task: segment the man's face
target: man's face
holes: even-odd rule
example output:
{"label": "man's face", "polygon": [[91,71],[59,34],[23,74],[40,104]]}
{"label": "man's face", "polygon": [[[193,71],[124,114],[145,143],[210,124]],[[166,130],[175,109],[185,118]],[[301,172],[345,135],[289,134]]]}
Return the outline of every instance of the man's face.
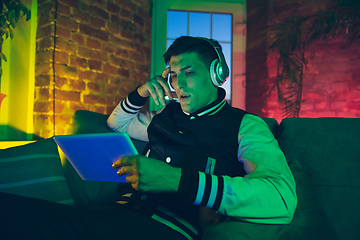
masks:
{"label": "man's face", "polygon": [[183,111],[188,113],[192,113],[209,104],[217,99],[217,90],[212,84],[209,71],[205,65],[198,57],[197,53],[192,52],[190,53],[186,53],[171,57],[170,61],[170,65],[171,85],[174,89],[177,95],[180,104]]}

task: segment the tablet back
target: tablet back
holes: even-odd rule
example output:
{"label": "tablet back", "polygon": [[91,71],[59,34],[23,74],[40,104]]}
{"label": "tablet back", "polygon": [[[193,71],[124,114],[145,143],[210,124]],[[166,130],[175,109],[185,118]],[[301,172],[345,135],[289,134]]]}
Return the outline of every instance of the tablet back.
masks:
{"label": "tablet back", "polygon": [[122,156],[139,154],[128,135],[125,133],[97,133],[95,134],[86,134],[64,135],[55,136],[54,139],[57,144],[76,170],[83,180],[90,181],[115,182],[126,182],[126,176],[121,177],[117,175],[117,170],[112,168],[112,164]]}

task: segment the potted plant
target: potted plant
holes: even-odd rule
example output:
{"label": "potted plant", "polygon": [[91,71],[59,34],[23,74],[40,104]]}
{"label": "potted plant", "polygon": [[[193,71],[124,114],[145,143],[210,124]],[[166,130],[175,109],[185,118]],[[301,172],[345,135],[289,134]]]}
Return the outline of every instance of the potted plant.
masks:
{"label": "potted plant", "polygon": [[[26,20],[28,21],[31,17],[31,12],[25,5],[20,2],[20,0],[2,0],[2,2],[0,5],[0,37],[1,35],[0,42],[0,60],[3,60],[6,62],[7,60],[6,56],[2,53],[2,44],[9,36],[11,40],[14,37],[13,30],[15,27],[17,22],[19,21],[20,17],[26,16]],[[1,81],[2,72],[1,61],[0,62],[0,79]]]}

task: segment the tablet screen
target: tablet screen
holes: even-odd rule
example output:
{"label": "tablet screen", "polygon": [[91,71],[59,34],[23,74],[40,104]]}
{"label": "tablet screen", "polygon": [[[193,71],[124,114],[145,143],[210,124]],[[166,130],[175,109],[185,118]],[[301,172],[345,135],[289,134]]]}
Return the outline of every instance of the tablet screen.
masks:
{"label": "tablet screen", "polygon": [[131,155],[137,155],[138,153],[129,136],[125,133],[98,133],[94,134],[86,134],[64,135],[55,136],[54,140],[76,170],[83,180],[90,181],[115,182],[126,182],[126,176],[121,177],[116,174],[118,170],[112,168],[112,164],[122,156]]}

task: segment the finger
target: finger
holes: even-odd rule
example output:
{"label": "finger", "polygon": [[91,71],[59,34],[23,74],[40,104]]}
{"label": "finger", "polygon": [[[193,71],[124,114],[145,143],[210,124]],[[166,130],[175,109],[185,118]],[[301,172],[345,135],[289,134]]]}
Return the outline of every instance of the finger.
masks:
{"label": "finger", "polygon": [[166,85],[165,83],[165,86],[163,80],[159,80],[154,86],[156,90],[158,99],[163,104],[161,105],[166,106],[165,99],[164,88]]}
{"label": "finger", "polygon": [[170,73],[170,68],[166,68],[166,70],[165,68],[162,74],[162,78],[167,79],[168,77],[169,71]]}
{"label": "finger", "polygon": [[168,82],[160,82],[160,83],[166,94],[169,98],[171,100],[173,100],[173,98]]}
{"label": "finger", "polygon": [[131,184],[134,189],[139,190],[138,185],[138,175],[130,175],[126,176],[126,181]]}
{"label": "finger", "polygon": [[169,67],[165,69],[164,70],[162,74],[162,76],[165,81],[161,82],[161,84],[166,93],[167,97],[168,96],[170,100],[173,100],[173,97],[169,86],[170,82],[170,67]]}
{"label": "finger", "polygon": [[119,176],[123,176],[127,174],[134,175],[138,175],[137,169],[133,166],[125,166],[121,167],[117,172],[118,177]]}
{"label": "finger", "polygon": [[133,188],[138,191],[139,191],[138,182],[134,183],[131,184],[132,188]]}
{"label": "finger", "polygon": [[134,174],[136,175],[130,175],[126,176],[126,180],[128,183],[135,184],[135,183],[137,184],[139,180],[139,179],[138,175]]}
{"label": "finger", "polygon": [[149,90],[150,94],[154,100],[154,101],[158,106],[159,104],[159,100],[165,107],[165,98],[163,85],[164,87],[166,84],[164,80],[161,76],[156,76],[150,81],[149,82]]}
{"label": "finger", "polygon": [[150,83],[149,83],[150,85],[148,89],[149,92],[151,97],[152,97],[156,105],[159,105],[159,102],[157,92],[155,87],[154,84]]}
{"label": "finger", "polygon": [[117,169],[121,167],[122,165],[123,167],[122,162],[123,157],[119,159],[112,164],[112,168]]}
{"label": "finger", "polygon": [[132,165],[136,164],[136,161],[135,156],[137,155],[127,155],[129,156],[124,156],[120,158],[112,164],[112,167],[115,169],[117,169],[123,166]]}

